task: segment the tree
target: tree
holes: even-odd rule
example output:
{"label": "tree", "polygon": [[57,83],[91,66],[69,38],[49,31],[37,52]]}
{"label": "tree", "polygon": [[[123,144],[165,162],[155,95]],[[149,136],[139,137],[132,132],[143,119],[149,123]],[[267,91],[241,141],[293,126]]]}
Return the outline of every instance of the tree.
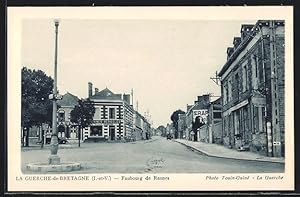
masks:
{"label": "tree", "polygon": [[74,123],[79,126],[78,144],[80,148],[80,143],[81,133],[82,129],[87,127],[90,126],[93,121],[93,119],[95,111],[94,103],[88,99],[86,100],[80,99],[82,100],[78,100],[78,105],[76,105],[70,114],[70,121]]}
{"label": "tree", "polygon": [[178,137],[178,124],[179,114],[184,114],[185,112],[179,109],[175,111],[174,111],[171,116],[172,117],[170,117],[173,123],[175,130],[175,139],[179,138]]}
{"label": "tree", "polygon": [[161,125],[156,129],[159,130],[161,132],[161,136],[164,137],[166,137],[166,128],[162,125]]}
{"label": "tree", "polygon": [[48,95],[52,93],[53,85],[53,79],[49,76],[46,75],[43,71],[39,70],[33,70],[22,67],[22,82],[21,88],[22,94],[21,103],[22,101],[21,114],[21,124],[22,128],[25,138],[25,146],[29,146],[29,130],[32,126],[36,126],[41,127],[42,123],[46,123],[51,124],[52,116],[52,102],[48,99]]}

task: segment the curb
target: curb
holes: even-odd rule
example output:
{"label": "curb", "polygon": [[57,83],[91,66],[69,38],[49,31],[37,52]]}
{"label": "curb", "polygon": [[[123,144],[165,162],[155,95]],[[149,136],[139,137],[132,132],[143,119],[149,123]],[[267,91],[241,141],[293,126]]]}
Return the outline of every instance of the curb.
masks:
{"label": "curb", "polygon": [[212,157],[226,159],[230,159],[237,160],[242,161],[240,160],[249,161],[263,162],[276,163],[285,164],[285,162],[283,161],[271,161],[263,160],[251,159],[247,159],[231,157],[220,156],[216,155],[210,154],[204,151],[191,146],[186,144],[185,143],[174,140],[171,141],[173,141],[183,145],[203,154],[207,156]]}

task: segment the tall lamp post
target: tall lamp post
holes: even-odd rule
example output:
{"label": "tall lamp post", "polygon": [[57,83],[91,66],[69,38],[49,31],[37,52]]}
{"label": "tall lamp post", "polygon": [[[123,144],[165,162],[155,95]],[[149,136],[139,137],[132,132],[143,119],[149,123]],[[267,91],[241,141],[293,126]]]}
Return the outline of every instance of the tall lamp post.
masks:
{"label": "tall lamp post", "polygon": [[79,163],[70,162],[66,163],[60,163],[60,158],[57,154],[58,150],[58,146],[59,142],[58,143],[57,126],[57,100],[61,100],[63,95],[59,95],[57,89],[57,56],[58,34],[58,30],[59,22],[60,21],[56,20],[54,21],[55,25],[55,51],[54,72],[54,77],[53,94],[49,94],[49,99],[52,100],[53,104],[52,125],[52,131],[50,148],[51,152],[50,156],[48,158],[48,162],[47,164],[43,163],[31,163],[27,164],[27,169],[32,171],[41,172],[65,172],[69,171],[80,170],[81,168],[81,164]]}
{"label": "tall lamp post", "polygon": [[52,129],[51,142],[50,147],[51,153],[48,159],[50,165],[51,164],[58,164],[60,163],[60,159],[58,155],[57,156],[58,149],[58,145],[57,126],[57,100],[63,99],[61,95],[58,95],[57,86],[57,54],[58,36],[58,32],[59,20],[54,20],[55,26],[55,49],[54,68],[54,79],[53,94],[51,94],[49,95],[49,99],[52,100],[53,104],[52,123]]}

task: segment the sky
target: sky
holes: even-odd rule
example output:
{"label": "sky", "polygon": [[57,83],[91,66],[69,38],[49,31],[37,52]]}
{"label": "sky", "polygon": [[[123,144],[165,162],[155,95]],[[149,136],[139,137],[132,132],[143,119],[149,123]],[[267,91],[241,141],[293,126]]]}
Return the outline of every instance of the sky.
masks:
{"label": "sky", "polygon": [[[115,93],[130,93],[132,88],[134,93],[134,108],[138,101],[138,111],[142,114],[148,110],[154,127],[171,123],[170,117],[173,111],[179,109],[186,111],[187,104],[193,104],[199,95],[211,93],[215,96],[220,96],[220,87],[210,79],[225,64],[227,57],[226,51],[228,46],[232,46],[233,37],[240,36],[240,30],[241,24],[254,24],[256,21],[214,21],[192,20],[81,20],[69,19],[60,21],[58,39],[58,88],[61,95],[68,92],[85,99],[88,95],[88,82],[93,82],[93,88],[97,87],[100,91],[106,87]],[[41,19],[25,19],[22,24],[22,41],[21,56],[22,66],[32,69],[41,69],[48,75],[53,76],[54,70],[54,58],[55,28],[53,20]]]}

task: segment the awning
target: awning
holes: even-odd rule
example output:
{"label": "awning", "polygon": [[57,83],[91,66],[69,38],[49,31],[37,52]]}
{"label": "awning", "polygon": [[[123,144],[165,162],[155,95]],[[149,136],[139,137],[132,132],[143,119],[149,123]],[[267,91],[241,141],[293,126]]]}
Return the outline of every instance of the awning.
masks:
{"label": "awning", "polygon": [[245,100],[230,108],[224,112],[223,111],[223,116],[227,116],[228,115],[232,112],[248,104],[249,102],[247,98],[246,100]]}

